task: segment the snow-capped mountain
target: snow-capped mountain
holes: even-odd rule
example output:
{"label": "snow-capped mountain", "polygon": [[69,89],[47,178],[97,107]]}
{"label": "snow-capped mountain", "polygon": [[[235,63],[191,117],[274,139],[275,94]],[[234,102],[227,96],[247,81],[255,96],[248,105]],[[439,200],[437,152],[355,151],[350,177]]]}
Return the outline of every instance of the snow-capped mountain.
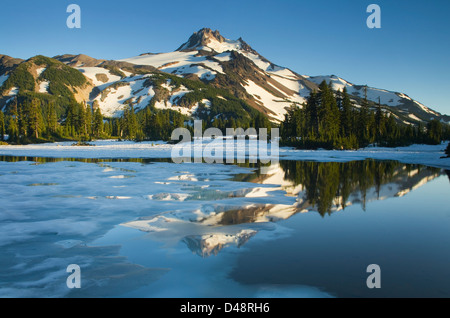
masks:
{"label": "snow-capped mountain", "polygon": [[245,42],[241,38],[235,41],[226,39],[217,31],[212,31],[208,29],[202,29],[194,34],[174,52],[158,54],[144,54],[136,57],[125,59],[121,61],[139,65],[150,65],[164,72],[189,78],[197,78],[217,87],[224,87],[233,91],[235,95],[246,100],[254,108],[265,113],[270,118],[277,121],[283,121],[286,108],[294,103],[299,105],[304,102],[312,89],[318,89],[316,84],[293,72],[286,68],[280,67],[270,62],[256,52]]}
{"label": "snow-capped mountain", "polygon": [[[79,87],[68,81],[64,84],[76,100],[87,102],[95,107],[99,107],[104,115],[110,117],[121,116],[125,108],[132,105],[136,111],[144,109],[150,105],[158,109],[172,109],[188,116],[196,117],[197,111],[214,108],[219,101],[224,104],[241,100],[251,107],[263,113],[272,121],[279,122],[283,120],[287,108],[294,104],[300,106],[305,102],[311,91],[317,90],[321,81],[331,82],[335,90],[340,90],[346,87],[357,108],[365,93],[364,85],[356,85],[336,76],[315,76],[301,75],[285,67],[279,66],[269,61],[253,49],[241,38],[234,40],[225,39],[219,32],[204,28],[190,36],[188,40],[172,52],[155,54],[149,53],[116,61],[101,60],[84,55],[60,55],[48,60],[56,60],[82,73],[87,82]],[[36,73],[36,69],[46,70],[48,64],[57,65],[55,62],[39,65],[30,60],[24,61],[0,55],[0,106],[3,110],[16,95],[27,91],[55,95],[54,83]],[[386,110],[394,114],[398,120],[407,123],[416,123],[438,118],[445,122],[450,121],[450,117],[439,113],[414,100],[405,94],[386,90],[368,87],[367,96],[373,107],[379,100]],[[205,88],[221,89],[230,95],[210,90],[206,95]],[[25,81],[20,80],[27,71],[33,76]],[[28,63],[19,73],[20,65]],[[63,67],[57,66],[55,70],[60,71]],[[33,80],[35,85],[29,85]]]}
{"label": "snow-capped mountain", "polygon": [[[316,76],[300,75],[290,69],[276,65],[266,59],[253,49],[241,38],[237,40],[230,40],[223,37],[219,32],[208,29],[202,29],[196,32],[174,52],[158,54],[144,54],[137,57],[121,60],[134,64],[152,65],[162,71],[180,76],[196,76],[201,79],[220,86],[223,82],[222,77],[232,77],[237,73],[239,86],[234,89],[240,91],[245,90],[244,96],[251,106],[266,113],[271,119],[279,121],[284,120],[285,109],[294,103],[299,105],[305,102],[311,91],[318,89],[318,85],[324,80],[332,83],[334,90],[342,90],[345,86],[348,92],[353,96],[356,107],[364,95],[364,85],[356,85],[334,75],[328,76]],[[377,104],[380,98],[381,104],[392,110],[397,117],[405,122],[416,122],[442,117],[440,113],[434,111],[402,93],[369,87],[367,87],[367,99]],[[446,122],[450,119],[446,116]]]}

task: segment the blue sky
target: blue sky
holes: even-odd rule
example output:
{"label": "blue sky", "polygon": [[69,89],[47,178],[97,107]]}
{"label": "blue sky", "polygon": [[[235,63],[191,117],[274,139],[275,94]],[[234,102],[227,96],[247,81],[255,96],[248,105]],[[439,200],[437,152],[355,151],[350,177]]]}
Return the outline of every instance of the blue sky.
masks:
{"label": "blue sky", "polygon": [[[83,53],[96,58],[115,59],[130,57],[146,52],[171,52],[188,39],[193,32],[205,27],[219,30],[224,37],[234,39],[241,37],[262,55],[276,64],[288,67],[301,74],[314,75],[335,74],[351,82],[402,92],[436,110],[450,115],[450,100],[447,96],[450,89],[450,0],[421,1],[415,0],[370,0],[324,0],[320,1],[286,0],[229,0],[225,1],[133,0],[122,1],[48,0],[30,1],[9,1],[2,4],[2,17],[0,21],[0,53],[26,59],[38,54],[52,56],[68,53],[74,54]],[[82,12],[82,29],[68,29],[66,25],[66,7],[72,3],[80,5]],[[382,29],[369,29],[366,25],[366,7],[373,2],[381,6]]]}

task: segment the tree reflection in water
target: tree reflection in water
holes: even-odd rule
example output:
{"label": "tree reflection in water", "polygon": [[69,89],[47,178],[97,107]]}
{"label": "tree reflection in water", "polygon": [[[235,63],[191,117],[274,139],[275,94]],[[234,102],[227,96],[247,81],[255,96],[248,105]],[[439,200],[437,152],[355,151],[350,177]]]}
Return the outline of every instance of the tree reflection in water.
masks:
{"label": "tree reflection in water", "polygon": [[[302,185],[302,199],[307,202],[323,216],[331,213],[336,205],[340,205],[340,208],[345,209],[351,199],[352,203],[360,202],[364,210],[366,206],[368,193],[374,192],[379,200],[381,188],[390,184],[395,184],[400,192],[409,190],[423,180],[436,177],[442,174],[442,169],[413,164],[405,164],[395,161],[384,161],[367,159],[363,161],[341,162],[288,161],[280,161],[280,167],[284,173],[284,180],[292,182],[294,186]],[[261,182],[261,175],[256,174],[251,178],[247,177],[245,181]],[[393,194],[399,196],[399,192]]]}

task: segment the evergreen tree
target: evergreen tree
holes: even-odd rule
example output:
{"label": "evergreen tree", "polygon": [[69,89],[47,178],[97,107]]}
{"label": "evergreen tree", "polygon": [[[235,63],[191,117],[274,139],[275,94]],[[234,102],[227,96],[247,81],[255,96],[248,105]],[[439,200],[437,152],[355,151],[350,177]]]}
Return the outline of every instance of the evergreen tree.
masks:
{"label": "evergreen tree", "polygon": [[318,137],[319,133],[319,127],[318,96],[316,91],[314,90],[310,95],[307,102],[305,109],[305,114],[307,126],[306,125],[307,135],[308,139],[314,140]]}
{"label": "evergreen tree", "polygon": [[421,123],[419,123],[416,130],[416,135],[415,139],[417,143],[421,143],[425,142],[425,136],[424,129]]}
{"label": "evergreen tree", "polygon": [[87,134],[87,110],[85,106],[83,105],[79,105],[78,103],[77,107],[78,113],[78,118],[79,120],[76,126],[76,130],[78,135],[83,136],[83,135],[86,136]]}
{"label": "evergreen tree", "polygon": [[38,139],[39,137],[39,133],[43,127],[43,123],[41,111],[41,103],[39,99],[36,98],[32,100],[30,109],[29,110],[29,127],[31,131],[34,138]]}
{"label": "evergreen tree", "polygon": [[441,142],[442,138],[442,125],[440,121],[436,119],[431,120],[427,125],[427,138],[429,143],[434,144],[438,144]]}
{"label": "evergreen tree", "polygon": [[384,133],[384,120],[383,113],[382,111],[380,97],[379,100],[376,113],[375,116],[375,120],[376,134],[375,138],[378,145],[380,145],[382,137]]}
{"label": "evergreen tree", "polygon": [[292,139],[294,135],[293,132],[293,125],[292,121],[293,113],[295,109],[295,105],[291,105],[287,110],[284,121],[281,123],[280,130],[280,135],[283,140],[288,143],[292,142]]}
{"label": "evergreen tree", "polygon": [[126,110],[125,108],[123,119],[124,134],[126,138],[131,140],[136,138],[136,137],[138,130],[138,124],[135,113],[134,108],[132,104],[130,104]]}
{"label": "evergreen tree", "polygon": [[28,135],[28,129],[29,127],[28,122],[29,116],[27,116],[28,110],[29,107],[28,102],[23,102],[22,104],[17,106],[17,115],[19,131],[19,138],[26,138]]}
{"label": "evergreen tree", "polygon": [[144,133],[146,137],[151,139],[153,137],[154,119],[154,115],[153,115],[151,110],[149,106],[145,109],[144,118],[144,128],[143,126]]}
{"label": "evergreen tree", "polygon": [[54,103],[50,103],[48,106],[47,117],[47,130],[49,134],[55,134],[57,130],[57,124],[58,126],[57,117],[55,106],[55,104]]}
{"label": "evergreen tree", "polygon": [[65,125],[65,132],[66,136],[71,137],[76,137],[80,121],[80,116],[79,105],[74,101],[72,101],[69,105],[67,109]]}
{"label": "evergreen tree", "polygon": [[155,130],[154,138],[158,139],[162,139],[163,125],[164,125],[163,121],[164,119],[162,115],[162,112],[158,111],[155,116],[155,120],[154,121],[155,125],[154,132]]}
{"label": "evergreen tree", "polygon": [[330,86],[324,81],[319,85],[320,90],[319,97],[320,102],[319,115],[319,141],[324,142],[330,146],[336,146],[332,144],[338,140],[340,124],[340,116],[339,111],[335,97]]}
{"label": "evergreen tree", "polygon": [[5,121],[3,111],[0,110],[0,141],[3,141],[5,137],[6,128],[5,125]]}
{"label": "evergreen tree", "polygon": [[390,114],[386,122],[386,141],[388,144],[389,145],[393,145],[398,138],[399,134],[399,131],[393,115],[391,114]]}
{"label": "evergreen tree", "polygon": [[8,116],[7,125],[7,130],[9,137],[8,141],[17,142],[19,142],[20,131],[19,130],[19,123],[18,114],[17,103],[13,103],[10,111],[12,115]]}
{"label": "evergreen tree", "polygon": [[352,117],[353,117],[352,110],[352,104],[349,95],[348,95],[346,87],[345,86],[342,92],[341,111],[341,131],[343,136],[345,137],[349,137],[351,133],[353,127],[352,122],[353,122]]}
{"label": "evergreen tree", "polygon": [[96,138],[98,138],[101,136],[102,136],[104,128],[103,120],[103,116],[99,107],[97,107],[94,112],[93,127],[93,133]]}
{"label": "evergreen tree", "polygon": [[92,137],[92,120],[93,116],[92,113],[92,109],[91,105],[87,104],[83,105],[83,107],[85,110],[85,121],[84,132],[87,138],[89,138],[91,135]]}
{"label": "evergreen tree", "polygon": [[365,86],[364,89],[364,99],[363,99],[361,107],[359,111],[358,122],[358,138],[360,142],[360,146],[366,146],[369,144],[370,140],[369,131],[370,133],[370,112],[368,104],[367,95],[367,86]]}
{"label": "evergreen tree", "polygon": [[[173,126],[174,130],[176,128],[183,128],[184,126],[184,120],[183,115],[179,113],[175,113],[174,115]],[[263,115],[264,119],[268,119],[264,116]],[[263,121],[265,125],[265,123],[267,122]],[[226,126],[225,124],[224,126]],[[224,128],[223,126],[222,128]]]}
{"label": "evergreen tree", "polygon": [[367,134],[367,142],[370,144],[374,143],[376,135],[376,113],[372,111],[369,110]]}

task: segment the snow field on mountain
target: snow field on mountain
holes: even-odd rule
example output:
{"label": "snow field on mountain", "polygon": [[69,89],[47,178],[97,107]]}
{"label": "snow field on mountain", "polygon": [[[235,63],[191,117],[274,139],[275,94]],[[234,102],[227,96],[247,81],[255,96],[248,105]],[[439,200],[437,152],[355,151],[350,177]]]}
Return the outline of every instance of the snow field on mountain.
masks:
{"label": "snow field on mountain", "polygon": [[425,106],[419,102],[418,101],[414,101],[414,103],[418,105],[422,110],[428,113],[438,116],[438,114],[434,111]]}
{"label": "snow field on mountain", "polygon": [[48,93],[49,82],[47,81],[42,81],[41,83],[40,81],[39,88],[39,92],[42,93]]}
{"label": "snow field on mountain", "polygon": [[[98,96],[93,100],[97,101],[103,115],[109,117],[120,115],[124,107],[124,102],[130,99],[134,104],[135,110],[144,109],[149,103],[155,94],[152,87],[144,87],[144,83],[148,76],[136,76],[127,78],[121,82],[125,85],[115,88],[110,85],[103,88],[104,93]],[[102,101],[102,95],[107,95],[104,97]]]}
{"label": "snow field on mountain", "polygon": [[[93,84],[101,89],[103,85],[104,86],[105,86],[110,83],[118,81],[121,79],[120,76],[114,75],[111,74],[109,70],[99,67],[78,67],[77,69],[81,72],[87,77],[93,81]],[[98,74],[102,74],[106,75],[108,79],[107,82],[105,82],[98,80],[96,76]]]}
{"label": "snow field on mountain", "polygon": [[[104,85],[103,90],[94,100],[98,103],[103,115],[109,117],[116,117],[122,115],[125,107],[124,103],[127,101],[133,102],[133,106],[136,111],[144,109],[148,106],[155,95],[154,86],[146,87],[144,85],[145,81],[152,76],[148,75],[142,75],[121,79],[122,86],[116,87],[111,83],[108,85]],[[190,108],[178,106],[176,105],[180,99],[187,93],[192,91],[183,86],[183,85],[176,89],[169,82],[162,84],[162,87],[168,90],[170,94],[169,100],[165,101],[159,101],[155,103],[155,108],[160,109],[170,109],[189,116],[196,112],[199,103]]]}
{"label": "snow field on mountain", "polygon": [[216,76],[217,73],[214,71],[212,71],[199,65],[191,65],[187,66],[188,65],[175,69],[171,72],[170,73],[177,75],[196,74],[200,79],[205,80],[213,80]]}
{"label": "snow field on mountain", "polygon": [[214,59],[218,60],[222,62],[226,62],[231,60],[231,54],[227,52],[219,54],[218,54],[214,56]]}
{"label": "snow field on mountain", "polygon": [[259,86],[251,80],[247,80],[247,85],[243,86],[249,94],[251,94],[259,104],[265,107],[276,114],[270,114],[275,120],[284,121],[285,107],[290,107],[291,103],[283,101],[283,100],[274,96],[267,91],[263,88]]}
{"label": "snow field on mountain", "polygon": [[409,114],[408,117],[411,117],[409,118],[419,121],[423,121],[417,117],[413,114]]}
{"label": "snow field on mountain", "polygon": [[271,63],[264,61],[257,55],[249,52],[241,52],[243,51],[239,52],[242,54],[253,62],[257,66],[261,69],[265,71],[267,71],[270,67]]}
{"label": "snow field on mountain", "polygon": [[221,53],[227,51],[238,50],[242,47],[240,41],[226,40],[225,41],[221,43],[217,41],[212,41],[206,46],[208,47],[219,53]]}
{"label": "snow field on mountain", "polygon": [[38,78],[43,72],[44,72],[46,68],[39,68],[36,70]]}
{"label": "snow field on mountain", "polygon": [[198,108],[198,103],[192,107],[191,108],[183,107],[171,104],[172,103],[165,103],[160,101],[155,103],[155,108],[158,109],[168,109],[179,112],[180,113],[184,115],[189,116],[196,112]]}
{"label": "snow field on mountain", "polygon": [[121,86],[116,89],[112,89],[102,101],[101,95],[96,98],[98,102],[103,115],[109,117],[114,116],[112,115],[117,115],[118,112],[123,111],[124,104],[123,103],[131,97],[132,90],[131,86],[127,85],[128,86]]}
{"label": "snow field on mountain", "polygon": [[19,88],[17,87],[12,87],[9,92],[8,96],[14,96],[18,94],[19,92]]}
{"label": "snow field on mountain", "polygon": [[161,86],[165,88],[170,92],[171,98],[167,101],[159,101],[155,103],[155,108],[160,109],[169,109],[175,111],[177,111],[183,115],[190,116],[196,112],[198,108],[199,104],[197,103],[190,108],[178,106],[176,105],[179,99],[183,97],[187,93],[191,92],[191,90],[188,90],[185,86],[181,85],[178,89],[174,90],[174,87],[167,83],[165,83]]}
{"label": "snow field on mountain", "polygon": [[[234,41],[234,40],[225,39],[225,41],[221,42],[220,42],[215,39],[209,39],[208,43],[204,46],[199,46],[199,43],[196,44],[196,48],[199,49],[212,52],[211,51],[213,50],[218,53],[222,53],[226,51],[230,51],[234,50],[237,51],[241,49],[241,42],[238,40]],[[188,47],[188,43],[186,43],[178,50],[182,51],[180,50],[190,49],[190,47]]]}
{"label": "snow field on mountain", "polygon": [[194,70],[193,74],[198,74],[200,78],[208,69],[203,70],[197,69],[189,69],[195,66],[192,64],[203,64],[214,71],[210,73],[214,76],[214,72],[223,73],[223,69],[218,62],[210,61],[204,56],[197,56],[197,51],[192,52],[173,52],[139,56],[121,60],[122,61],[138,65],[148,65],[153,66],[167,73],[175,73],[177,72],[181,74],[192,73],[188,70]]}
{"label": "snow field on mountain", "polygon": [[2,86],[5,81],[9,78],[9,74],[7,75],[1,75],[0,78],[0,87]]}

